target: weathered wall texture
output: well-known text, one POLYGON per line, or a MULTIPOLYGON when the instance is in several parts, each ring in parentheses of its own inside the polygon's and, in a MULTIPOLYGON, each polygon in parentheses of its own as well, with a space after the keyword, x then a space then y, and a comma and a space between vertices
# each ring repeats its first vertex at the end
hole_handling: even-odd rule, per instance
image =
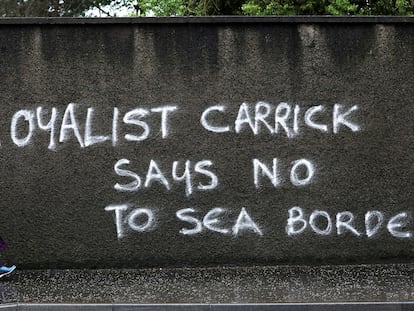
POLYGON ((303 22, 299 19, 294 22, 201 22, 148 23, 62 24, 35 23, 23 25, 7 23, 0 24, 0 190, 0 235, 10 243, 5 255, 22 267, 132 267, 155 266, 347 263, 411 261, 414 257, 413 184, 414 50, 414 23, 355 23, 303 22))

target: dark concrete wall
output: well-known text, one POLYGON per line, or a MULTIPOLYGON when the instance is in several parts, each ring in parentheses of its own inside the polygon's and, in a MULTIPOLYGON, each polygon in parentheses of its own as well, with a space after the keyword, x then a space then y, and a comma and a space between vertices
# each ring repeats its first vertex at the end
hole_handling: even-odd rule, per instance
MULTIPOLYGON (((298 19, 216 19, 106 20, 101 23, 75 20, 0 21, 0 77, 1 209, 0 234, 10 245, 4 255, 22 267, 133 267, 154 266, 284 264, 393 262, 411 261, 414 256, 413 188, 414 44, 414 24, 412 19, 398 20, 298 19), (315 218, 313 225, 327 235, 315 233, 309 223, 302 233, 288 235, 286 228, 292 207, 301 207, 307 223, 312 212, 318 210, 328 213, 315 218), (228 233, 209 231, 207 218, 201 233, 183 235, 181 229, 194 229, 194 218, 187 222, 175 216, 178 210, 194 208, 184 215, 200 219, 215 207, 223 208, 210 217, 210 226, 228 233), (307 159, 314 169, 313 178, 303 186, 292 185, 291 172, 296 160, 307 159), (113 136, 114 107, 119 110, 116 141, 107 141, 84 147, 88 108, 90 113, 92 135, 113 136), (278 180, 273 184, 259 173, 260 187, 254 185, 253 158, 271 167, 274 157, 277 161, 278 180), (242 103, 246 103, 253 119, 256 106, 269 126, 257 119, 257 135, 245 121, 237 134, 235 123, 242 103), (180 176, 186 160, 190 160, 192 194, 185 186, 185 181, 174 181, 171 171, 174 161, 179 161, 180 176), (229 127, 229 132, 217 133, 206 130, 199 121, 206 108, 220 104, 225 111, 213 111, 207 118, 211 125, 229 127), (147 218, 129 216, 137 207, 153 213, 154 221, 145 233, 132 230, 127 220, 142 228, 147 218), (365 220, 371 210, 384 217, 378 232, 368 237, 365 220), (133 193, 114 190, 114 184, 126 185, 134 179, 121 173, 140 175, 141 187, 133 193), (280 123, 275 134, 275 109, 280 117, 285 114, 280 102, 286 102, 291 109, 286 122, 291 138, 280 123), (42 107, 42 122, 45 126, 54 107, 57 114, 52 131, 40 129, 36 109, 42 107), (150 109, 167 106, 177 107, 167 116, 168 134, 161 129, 162 114, 150 109), (104 208, 115 204, 128 206, 117 225, 114 212, 104 208), (152 159, 168 180, 163 183, 154 168, 145 188, 146 177, 152 159), (126 140, 125 135, 142 136, 147 125, 149 132, 145 140, 135 142, 126 140), (115 172, 114 165, 122 158, 131 162, 120 166, 125 171, 115 172), (327 126, 316 130, 305 123, 306 112, 312 123, 327 126), (198 189, 212 184, 212 174, 217 177, 217 186, 209 190, 198 189), (324 215, 330 215, 331 230, 324 215), (322 111, 308 109, 318 105, 322 111), (193 169, 198 161, 198 172, 193 169)), ((368 217, 368 229, 373 232, 380 218, 368 217)), ((296 172, 299 180, 306 179, 307 173, 301 165, 296 172)), ((290 229, 298 231, 304 223, 299 221, 290 229)))

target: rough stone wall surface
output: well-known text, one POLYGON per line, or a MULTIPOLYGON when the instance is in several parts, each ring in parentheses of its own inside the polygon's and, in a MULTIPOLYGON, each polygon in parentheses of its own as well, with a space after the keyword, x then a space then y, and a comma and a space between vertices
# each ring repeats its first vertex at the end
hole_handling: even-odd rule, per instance
MULTIPOLYGON (((140 304, 143 310, 159 310, 147 304, 185 304, 171 308, 171 310, 199 310, 195 307, 187 304, 232 304, 236 310, 315 310, 372 310, 403 311, 413 310, 414 295, 413 290, 413 264, 386 264, 380 265, 291 266, 180 268, 118 269, 23 270, 18 270, 11 278, 3 279, 0 283, 0 303, 63 304, 140 304), (277 306, 262 305, 270 303, 300 303, 307 304, 295 308, 281 305, 277 306), (315 303, 357 303, 349 306, 332 305, 326 307, 311 305, 315 303), (383 309, 377 305, 370 306, 365 303, 388 302, 388 306, 383 309), (411 302, 406 308, 390 303, 411 302), (233 304, 254 304, 242 307, 233 304)), ((63 305, 47 306, 43 305, 29 310, 66 310, 63 305)), ((87 310, 106 310, 101 305, 87 310)), ((72 305, 70 310, 84 310, 78 306, 72 305)), ((170 310, 167 305, 162 305, 160 310, 170 310)), ((204 305, 201 310, 215 310, 204 305)), ((127 310, 142 310, 131 307, 127 310)))
POLYGON ((413 212, 414 23, 259 23, 199 23, 11 24, 3 23, 0 28, 0 174, 0 234, 9 244, 3 255, 25 268, 75 268, 290 264, 398 262, 412 261, 414 255, 413 212))

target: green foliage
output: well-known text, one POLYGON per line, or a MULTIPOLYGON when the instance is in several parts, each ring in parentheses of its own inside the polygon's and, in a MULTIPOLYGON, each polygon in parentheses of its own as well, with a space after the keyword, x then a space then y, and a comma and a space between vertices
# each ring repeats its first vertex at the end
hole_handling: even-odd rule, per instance
MULTIPOLYGON (((414 15, 414 0, 247 0, 242 3, 237 3, 233 11, 237 13, 240 5, 241 10, 241 14, 253 16, 272 15, 414 15)), ((212 10, 205 10, 207 16, 212 10)), ((220 14, 220 9, 214 12, 220 14)))
POLYGON ((268 5, 267 3, 265 9, 265 10, 262 15, 295 15, 295 11, 294 1, 290 0, 283 0, 281 1, 269 1, 268 5))
POLYGON ((39 1, 31 0, 24 1, 24 0, 19 1, 13 0, 2 0, 0 3, 0 16, 5 17, 16 17, 20 16, 24 17, 29 16, 49 16, 50 0, 37 0, 39 1))
MULTIPOLYGON (((248 0, 242 7, 243 14, 248 15, 327 15, 353 15, 359 13, 359 6, 351 0, 276 0, 248 0)), ((398 0, 401 1, 410 1, 408 0, 398 0)))
MULTIPOLYGON (((86 11, 91 8, 100 8, 105 5, 110 4, 113 0, 16 0, 0 0, 0 16, 6 17, 42 17, 57 16, 55 17, 64 16, 83 16, 86 11)), ((120 5, 125 5, 130 1, 126 0, 118 0, 120 5)))
MULTIPOLYGON (((59 0, 51 1, 51 2, 60 3, 57 5, 55 5, 55 11, 57 11, 57 16, 83 16, 86 10, 93 8, 99 8, 103 14, 110 15, 106 12, 101 7, 107 5, 113 1, 109 0, 64 0, 66 1, 59 0)), ((115 4, 121 5, 127 1, 115 1, 115 4)))
POLYGON ((253 16, 270 15, 414 15, 414 0, 0 0, 0 16, 19 16, 23 17, 36 16, 84 16, 89 9, 95 8, 104 16, 110 16, 105 6, 110 4, 114 8, 128 8, 132 16, 182 16, 195 15, 199 16, 210 15, 249 15, 253 16))
POLYGON ((414 0, 396 0, 395 7, 398 15, 414 15, 414 0))
POLYGON ((195 16, 218 15, 238 15, 242 14, 242 5, 245 0, 161 0, 163 1, 155 0, 135 0, 131 1, 137 12, 132 15, 137 16, 187 16, 191 15, 195 16))
POLYGON ((353 15, 357 13, 358 11, 358 5, 349 3, 349 0, 335 0, 330 3, 326 8, 327 13, 333 15, 353 15))
POLYGON ((138 3, 134 4, 136 11, 133 15, 144 16, 181 16, 186 15, 187 9, 187 4, 185 0, 166 0, 162 1, 154 0, 142 0, 138 3))
POLYGON ((242 13, 241 8, 245 0, 187 0, 187 9, 188 15, 196 15, 200 16, 211 15, 238 15, 242 13))
POLYGON ((156 16, 193 15, 248 15, 252 16, 273 15, 414 15, 414 0, 137 0, 132 1, 138 4, 144 15, 148 15, 148 12, 156 16))

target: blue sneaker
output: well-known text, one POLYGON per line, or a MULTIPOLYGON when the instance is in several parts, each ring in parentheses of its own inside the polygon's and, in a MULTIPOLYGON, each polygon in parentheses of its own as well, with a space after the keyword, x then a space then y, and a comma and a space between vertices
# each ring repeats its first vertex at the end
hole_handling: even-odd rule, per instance
POLYGON ((14 265, 9 267, 5 266, 1 266, 0 269, 0 278, 9 274, 13 272, 16 268, 16 266, 14 265))

